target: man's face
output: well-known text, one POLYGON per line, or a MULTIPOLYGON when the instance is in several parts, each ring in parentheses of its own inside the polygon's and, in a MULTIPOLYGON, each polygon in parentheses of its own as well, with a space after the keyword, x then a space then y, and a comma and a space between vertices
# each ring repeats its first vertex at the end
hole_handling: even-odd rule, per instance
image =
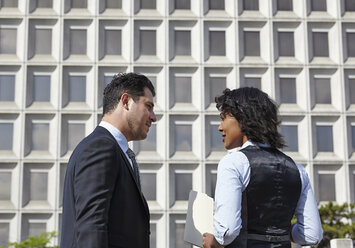
POLYGON ((241 131, 238 120, 231 114, 227 113, 222 113, 220 114, 221 120, 221 122, 218 128, 219 131, 222 132, 222 138, 226 149, 231 149, 242 146, 244 142, 243 140, 245 136, 244 135, 241 131))
POLYGON ((156 121, 156 117, 153 110, 154 106, 153 100, 153 96, 151 92, 148 88, 144 88, 145 95, 140 97, 135 103, 131 98, 129 105, 130 106, 128 115, 127 119, 130 130, 129 129, 130 135, 131 140, 141 140, 146 138, 150 127, 152 123, 156 121))

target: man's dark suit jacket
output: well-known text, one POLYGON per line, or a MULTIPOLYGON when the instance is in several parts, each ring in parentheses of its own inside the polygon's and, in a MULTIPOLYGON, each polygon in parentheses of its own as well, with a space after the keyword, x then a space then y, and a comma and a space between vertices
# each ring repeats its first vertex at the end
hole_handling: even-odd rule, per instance
POLYGON ((148 248, 150 231, 149 220, 149 210, 145 199, 138 187, 130 164, 114 137, 105 128, 98 126, 91 134, 81 141, 72 154, 67 167, 64 186, 61 243, 60 248, 105 248, 109 247, 140 248, 148 248))

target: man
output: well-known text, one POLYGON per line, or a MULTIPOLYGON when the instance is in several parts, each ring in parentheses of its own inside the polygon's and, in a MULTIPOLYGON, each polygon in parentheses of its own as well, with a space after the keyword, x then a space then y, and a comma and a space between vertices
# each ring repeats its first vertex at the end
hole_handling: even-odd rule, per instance
POLYGON ((216 209, 214 217, 214 234, 205 233, 203 239, 203 247, 233 247, 244 248, 256 247, 260 248, 283 247, 291 248, 291 240, 301 245, 313 245, 319 243, 322 238, 322 230, 317 206, 307 174, 302 165, 297 163, 277 149, 285 146, 281 135, 278 131, 279 120, 277 114, 277 107, 265 93, 255 88, 246 87, 233 90, 226 89, 222 96, 216 97, 217 108, 221 113, 221 122, 218 130, 222 132, 223 143, 227 149, 241 148, 240 150, 231 152, 222 158, 218 166, 216 190, 215 195, 216 209), (291 219, 295 215, 297 219, 297 223, 291 227, 291 219))
POLYGON ((153 100, 155 93, 152 83, 145 76, 133 73, 116 75, 104 90, 103 105, 103 119, 92 133, 81 141, 73 152, 69 161, 66 173, 64 186, 61 248, 70 248, 74 247, 87 248, 93 247, 98 248, 116 247, 127 248, 148 248, 150 231, 148 205, 141 191, 138 167, 134 157, 134 153, 128 148, 128 141, 145 139, 152 123, 157 120, 153 110, 154 105, 153 100))

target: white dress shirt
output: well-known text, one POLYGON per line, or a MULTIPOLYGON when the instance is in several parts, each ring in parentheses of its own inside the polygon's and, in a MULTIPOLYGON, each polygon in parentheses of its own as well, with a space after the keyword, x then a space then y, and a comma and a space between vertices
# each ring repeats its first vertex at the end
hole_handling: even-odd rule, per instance
POLYGON ((126 156, 127 159, 130 163, 133 169, 132 161, 131 160, 126 152, 127 152, 128 148, 129 148, 127 139, 126 138, 121 132, 120 130, 119 130, 111 124, 105 121, 101 121, 99 125, 109 131, 115 139, 122 150, 126 156))
MULTIPOLYGON (((217 241, 223 245, 229 245, 238 235, 242 226, 241 213, 241 209, 242 193, 248 185, 250 178, 250 165, 246 156, 241 151, 232 151, 223 157, 220 161, 218 166, 216 187, 215 194, 215 198, 216 210, 214 216, 214 235, 217 241)), ((295 215, 297 219, 297 223, 292 227, 292 236, 294 241, 301 245, 310 245, 317 244, 322 238, 323 231, 321 225, 317 204, 309 180, 307 173, 302 165, 296 163, 299 170, 302 184, 302 191, 295 211, 295 215)), ((250 145, 255 145, 250 141, 246 141, 241 148, 244 148, 250 145)))

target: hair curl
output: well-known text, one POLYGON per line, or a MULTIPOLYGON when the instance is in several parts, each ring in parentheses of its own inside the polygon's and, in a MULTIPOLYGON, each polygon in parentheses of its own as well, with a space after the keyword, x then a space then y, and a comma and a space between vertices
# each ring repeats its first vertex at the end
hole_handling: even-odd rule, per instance
POLYGON ((248 138, 250 140, 256 143, 265 143, 275 148, 281 148, 285 147, 285 144, 281 134, 279 133, 278 128, 280 121, 278 118, 278 110, 276 104, 271 100, 267 94, 256 88, 250 87, 242 87, 242 88, 231 90, 227 88, 223 91, 223 95, 215 97, 216 107, 223 114, 231 114, 238 120, 241 130, 248 138))
POLYGON ((155 96, 155 92, 154 87, 150 80, 146 76, 139 74, 131 72, 132 73, 120 73, 115 75, 110 83, 105 87, 103 95, 103 114, 108 113, 115 109, 123 94, 127 93, 131 96, 134 101, 138 100, 140 96, 144 96, 145 94, 144 89, 147 88, 151 91, 152 95, 155 96))

